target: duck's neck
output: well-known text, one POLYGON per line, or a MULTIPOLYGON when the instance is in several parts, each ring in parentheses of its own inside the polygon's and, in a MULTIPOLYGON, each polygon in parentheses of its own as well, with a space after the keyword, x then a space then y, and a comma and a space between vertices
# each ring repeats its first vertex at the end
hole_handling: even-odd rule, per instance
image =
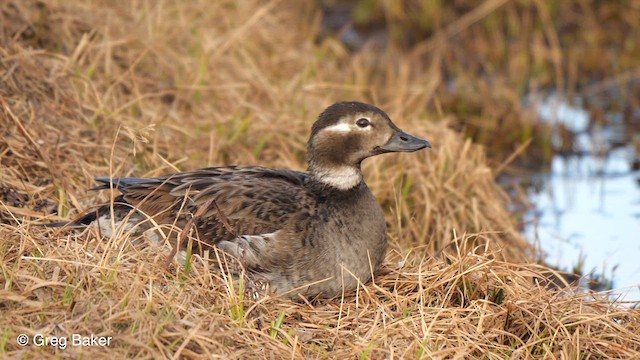
POLYGON ((363 180, 362 172, 359 166, 351 166, 347 165, 327 167, 315 166, 311 165, 309 169, 309 173, 314 181, 331 188, 343 191, 352 189, 358 186, 363 180))

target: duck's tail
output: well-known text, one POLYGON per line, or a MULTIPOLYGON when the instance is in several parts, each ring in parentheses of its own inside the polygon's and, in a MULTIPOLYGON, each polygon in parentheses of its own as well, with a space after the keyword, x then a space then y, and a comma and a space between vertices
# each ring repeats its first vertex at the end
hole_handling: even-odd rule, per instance
MULTIPOLYGON (((90 211, 85 213, 77 218, 69 221, 36 224, 39 226, 50 228, 82 229, 90 225, 97 220, 110 218, 111 214, 111 204, 107 204, 98 207, 90 211)), ((131 178, 119 178, 99 177, 94 180, 101 184, 89 189, 92 191, 109 189, 112 187, 116 189, 121 189, 121 186, 139 181, 139 179, 131 178)), ((122 194, 114 199, 113 204, 114 215, 115 219, 122 219, 130 213, 132 208, 124 199, 122 194)))
POLYGON ((71 229, 82 229, 93 223, 104 211, 101 206, 100 208, 88 212, 73 220, 67 221, 56 222, 48 223, 41 223, 36 225, 50 228, 58 228, 63 227, 71 229))
MULTIPOLYGON (((129 218, 133 208, 130 204, 126 203, 121 196, 113 200, 113 204, 105 204, 85 213, 74 219, 69 221, 65 221, 48 223, 42 223, 37 225, 51 228, 83 229, 97 221, 110 223, 110 221, 112 214, 116 222, 129 218)), ((138 220, 137 218, 130 220, 138 220)))

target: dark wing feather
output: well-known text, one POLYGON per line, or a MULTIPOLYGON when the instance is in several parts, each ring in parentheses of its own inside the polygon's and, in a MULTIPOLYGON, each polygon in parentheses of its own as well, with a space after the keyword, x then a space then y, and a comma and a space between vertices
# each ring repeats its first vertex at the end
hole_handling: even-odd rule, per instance
MULTIPOLYGON (((233 166, 208 168, 149 179, 127 178, 97 178, 103 184, 97 189, 107 189, 113 186, 122 192, 122 199, 153 218, 159 223, 173 223, 176 219, 181 226, 209 200, 213 198, 236 235, 256 235, 274 232, 283 228, 297 214, 311 209, 314 200, 304 187, 307 175, 296 171, 247 166, 233 166)), ((201 239, 212 244, 225 240, 230 240, 234 237, 220 220, 217 209, 212 205, 200 218, 196 225, 201 239)))

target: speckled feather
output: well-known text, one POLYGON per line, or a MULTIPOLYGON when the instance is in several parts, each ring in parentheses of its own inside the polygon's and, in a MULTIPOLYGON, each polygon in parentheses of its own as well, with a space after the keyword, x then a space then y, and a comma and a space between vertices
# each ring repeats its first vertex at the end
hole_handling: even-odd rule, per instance
MULTIPOLYGON (((303 210, 310 211, 311 195, 306 192, 299 192, 308 176, 304 173, 281 169, 275 169, 253 166, 229 166, 208 168, 148 179, 128 178, 98 178, 104 185, 95 189, 108 189, 110 180, 122 194, 122 199, 155 219, 159 223, 171 223, 178 217, 180 223, 187 222, 179 217, 190 216, 212 196, 216 202, 237 235, 255 235, 274 232, 282 228, 294 215, 303 210)), ((212 207, 201 216, 202 221, 196 225, 201 239, 212 239, 211 245, 224 240, 232 240, 234 237, 219 220, 216 209, 212 207)))

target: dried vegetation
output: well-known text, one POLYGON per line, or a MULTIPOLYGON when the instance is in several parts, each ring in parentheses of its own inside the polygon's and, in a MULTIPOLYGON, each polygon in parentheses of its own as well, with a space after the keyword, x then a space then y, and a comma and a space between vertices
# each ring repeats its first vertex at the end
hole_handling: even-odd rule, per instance
POLYGON ((640 313, 600 295, 548 287, 549 270, 527 261, 536 255, 520 235, 513 217, 505 208, 506 196, 494 183, 495 172, 488 167, 483 150, 447 128, 448 119, 425 110, 442 78, 437 66, 418 74, 409 70, 422 57, 408 53, 388 53, 373 57, 367 50, 352 54, 333 38, 319 39, 319 14, 309 3, 293 1, 78 2, 48 1, 5 1, 0 4, 0 304, 0 354, 9 357, 175 358, 179 357, 268 358, 328 357, 333 358, 552 357, 640 357, 640 313), (70 218, 107 197, 86 191, 95 177, 106 174, 148 176, 212 165, 241 163, 304 169, 305 143, 312 120, 328 103, 354 98, 378 104, 402 127, 433 141, 433 151, 371 159, 365 166, 365 177, 386 211, 392 245, 384 270, 374 281, 339 299, 292 302, 266 296, 255 298, 242 291, 243 282, 212 270, 207 262, 195 257, 189 272, 177 267, 165 271, 166 253, 152 246, 133 247, 128 234, 104 239, 94 228, 78 234, 45 229, 34 224, 70 218), (20 334, 53 336, 90 335, 114 337, 110 347, 19 347, 15 338, 20 334))

